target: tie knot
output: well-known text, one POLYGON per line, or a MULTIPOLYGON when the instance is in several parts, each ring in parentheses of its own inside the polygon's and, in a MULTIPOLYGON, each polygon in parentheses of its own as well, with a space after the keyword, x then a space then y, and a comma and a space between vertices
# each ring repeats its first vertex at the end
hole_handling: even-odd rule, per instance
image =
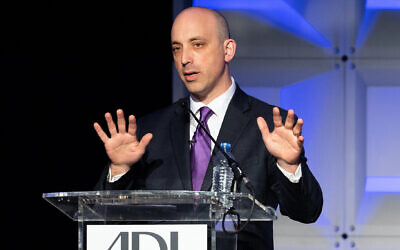
POLYGON ((200 121, 204 123, 207 123, 208 120, 213 113, 213 112, 209 107, 205 106, 204 105, 201 109, 200 107, 200 121))

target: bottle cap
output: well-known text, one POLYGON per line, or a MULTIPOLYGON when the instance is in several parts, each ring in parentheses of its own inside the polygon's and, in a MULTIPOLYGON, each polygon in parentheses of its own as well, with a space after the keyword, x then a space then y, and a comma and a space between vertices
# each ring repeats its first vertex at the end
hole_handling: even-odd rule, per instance
POLYGON ((222 146, 220 147, 226 151, 231 149, 231 144, 226 142, 222 142, 220 146, 222 146))

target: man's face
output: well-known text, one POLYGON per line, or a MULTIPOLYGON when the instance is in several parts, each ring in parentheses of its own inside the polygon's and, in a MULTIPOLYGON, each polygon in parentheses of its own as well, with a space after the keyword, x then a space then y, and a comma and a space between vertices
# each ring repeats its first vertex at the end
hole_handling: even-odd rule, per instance
POLYGON ((200 13, 185 13, 177 17, 172 28, 171 35, 173 56, 176 68, 182 80, 190 93, 199 99, 210 94, 218 88, 225 68, 224 51, 224 43, 219 39, 216 22, 215 18, 209 15, 200 13))

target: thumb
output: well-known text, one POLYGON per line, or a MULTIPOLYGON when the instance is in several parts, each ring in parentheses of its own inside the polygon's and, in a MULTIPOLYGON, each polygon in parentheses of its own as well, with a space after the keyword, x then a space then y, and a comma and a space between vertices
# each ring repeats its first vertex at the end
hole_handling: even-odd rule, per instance
POLYGON ((151 140, 153 136, 151 133, 146 133, 148 134, 144 135, 139 143, 139 147, 143 149, 144 151, 146 147, 147 147, 151 140))

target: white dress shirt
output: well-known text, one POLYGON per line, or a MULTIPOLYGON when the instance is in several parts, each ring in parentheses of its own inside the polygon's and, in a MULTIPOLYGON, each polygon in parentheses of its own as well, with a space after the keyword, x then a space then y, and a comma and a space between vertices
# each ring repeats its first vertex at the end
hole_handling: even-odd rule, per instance
MULTIPOLYGON (((213 112, 213 113, 209 118, 207 122, 210 132, 213 138, 217 139, 227 109, 236 89, 236 85, 232 76, 232 84, 226 92, 216 98, 207 105, 206 105, 199 101, 197 101, 194 97, 190 96, 190 108, 192 112, 196 115, 199 120, 200 118, 200 108, 206 106, 210 108, 213 112)), ((198 124, 194 118, 190 115, 190 137, 188 138, 193 138, 195 132, 198 124)), ((214 147, 214 143, 211 141, 211 153, 214 147)))
MULTIPOLYGON (((190 96, 190 108, 193 113, 200 119, 200 108, 206 106, 210 108, 213 112, 207 122, 211 135, 215 139, 217 138, 226 112, 230 102, 234 94, 236 89, 236 85, 235 81, 233 77, 231 77, 232 83, 228 90, 206 105, 201 102, 190 96)), ((298 183, 302 175, 301 169, 301 165, 300 163, 294 174, 291 173, 285 170, 277 164, 278 169, 293 183, 298 183)), ((191 115, 190 120, 190 137, 188 137, 192 139, 197 127, 197 122, 191 115)), ((215 145, 211 141, 211 154, 215 145)))
MULTIPOLYGON (((232 83, 228 90, 221 95, 216 98, 207 105, 206 105, 196 99, 190 95, 190 108, 193 113, 200 119, 200 108, 206 106, 210 108, 213 112, 207 122, 210 132, 213 138, 217 138, 226 112, 230 102, 235 92, 236 88, 235 80, 231 76, 232 83)), ((293 174, 287 171, 282 168, 277 164, 278 169, 293 183, 298 183, 302 175, 301 168, 301 163, 293 174)), ((193 138, 195 132, 197 127, 197 123, 195 119, 190 115, 190 121, 189 138, 193 138)), ((115 182, 125 174, 116 175, 111 178, 111 168, 108 175, 108 182, 115 182)), ((211 151, 212 153, 215 144, 211 141, 211 151)))

